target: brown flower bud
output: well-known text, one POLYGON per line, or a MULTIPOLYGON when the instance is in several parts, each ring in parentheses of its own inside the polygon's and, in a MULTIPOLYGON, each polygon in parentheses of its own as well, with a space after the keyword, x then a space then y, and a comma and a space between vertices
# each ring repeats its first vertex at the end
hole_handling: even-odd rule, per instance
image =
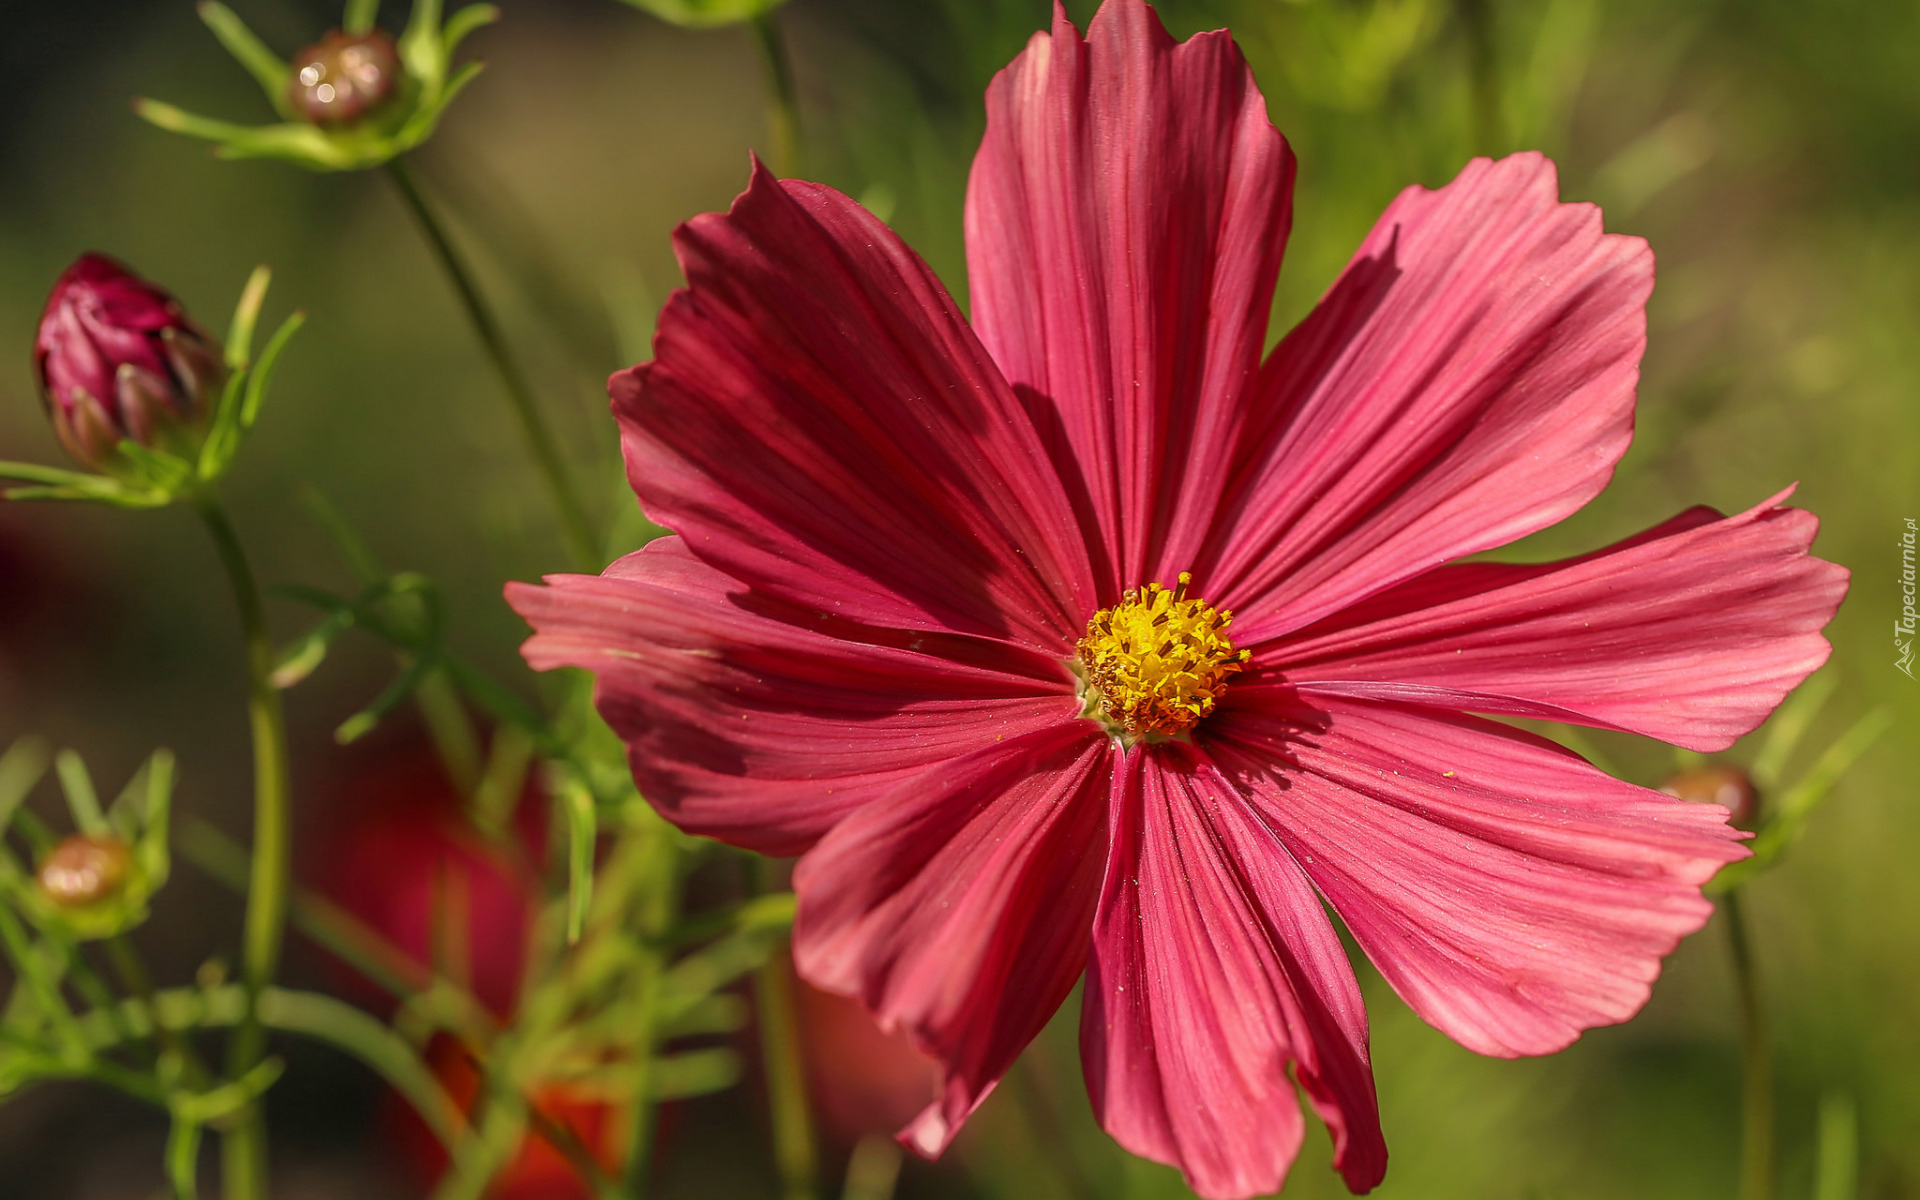
POLYGON ((37 881, 43 893, 60 908, 82 908, 109 898, 125 883, 131 864, 131 855, 126 845, 117 838, 74 835, 59 843, 40 864, 37 881))
POLYGON ((1759 818, 1759 796, 1751 777, 1741 768, 1730 766, 1705 766, 1679 772, 1662 784, 1660 791, 1687 801, 1719 804, 1731 811, 1731 823, 1740 828, 1753 828, 1759 818))
POLYGON ((394 94, 403 70, 393 38, 385 32, 377 29, 364 34, 350 34, 337 30, 295 56, 287 95, 292 106, 318 126, 352 125, 384 103, 394 94))

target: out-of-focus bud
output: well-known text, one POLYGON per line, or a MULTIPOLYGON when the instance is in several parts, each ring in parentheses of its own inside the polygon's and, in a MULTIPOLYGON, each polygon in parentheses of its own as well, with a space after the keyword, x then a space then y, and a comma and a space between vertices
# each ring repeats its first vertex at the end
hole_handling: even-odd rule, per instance
POLYGON ((1739 828, 1753 829, 1758 821, 1760 809, 1758 792, 1750 776, 1740 768, 1729 766, 1707 766, 1682 771, 1669 778, 1661 787, 1661 791, 1687 801, 1718 804, 1731 810, 1731 823, 1739 828))
POLYGON ((130 849, 117 838, 74 834, 61 842, 41 862, 37 875, 39 888, 52 903, 63 909, 86 908, 117 896, 127 879, 131 864, 130 849))
POLYGON ((393 39, 385 32, 377 29, 360 35, 334 30, 320 42, 301 51, 293 59, 287 97, 295 109, 319 126, 339 126, 355 123, 391 98, 402 75, 402 65, 393 39))
POLYGON ((91 470, 110 470, 117 460, 119 442, 125 438, 147 447, 192 454, 228 375, 218 343, 193 322, 175 298, 105 256, 87 253, 56 281, 35 341, 35 362, 44 400, 58 440, 74 459, 91 470))

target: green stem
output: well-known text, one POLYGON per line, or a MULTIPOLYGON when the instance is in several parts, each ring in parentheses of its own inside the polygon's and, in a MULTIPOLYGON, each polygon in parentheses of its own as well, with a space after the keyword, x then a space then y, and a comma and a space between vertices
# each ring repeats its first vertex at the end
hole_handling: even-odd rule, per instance
MULTIPOLYGON (((88 1051, 96 1055, 127 1040, 123 1030, 130 1025, 143 1035, 149 1018, 181 1031, 236 1026, 253 1014, 269 1028, 328 1044, 376 1072, 413 1107, 451 1154, 461 1153, 470 1135, 464 1116, 408 1042, 380 1020, 328 995, 269 987, 252 1003, 241 986, 226 985, 213 988, 176 988, 154 993, 151 1006, 130 1000, 118 1005, 119 1012, 93 1011, 80 1020, 88 1051)), ((162 1105, 166 1101, 150 1083, 140 1095, 162 1105)), ((87 1068, 111 1064, 96 1057, 87 1068)))
POLYGON ((48 975, 35 944, 10 907, 0 903, 0 938, 19 978, 24 982, 38 1009, 56 1034, 62 1062, 84 1062, 89 1056, 78 1023, 60 992, 58 981, 48 975))
POLYGON ((580 571, 597 572, 601 564, 587 513, 573 486, 556 441, 538 405, 530 383, 511 350, 472 273, 404 162, 396 157, 387 163, 387 170, 461 300, 468 317, 506 391, 529 450, 551 494, 574 565, 580 571))
POLYGON ((662 936, 678 922, 680 873, 676 841, 662 820, 649 814, 628 825, 613 855, 617 867, 629 852, 637 859, 632 868, 610 872, 610 879, 631 878, 640 892, 635 904, 637 960, 631 974, 637 1022, 641 1030, 634 1056, 636 1073, 626 1145, 627 1156, 621 1182, 622 1195, 638 1200, 646 1196, 658 1119, 651 1071, 659 1042, 653 1031, 660 976, 664 973, 668 951, 662 946, 662 936))
POLYGON ((476 1135, 468 1139, 452 1157, 452 1166, 433 1193, 433 1200, 480 1200, 495 1177, 510 1161, 523 1144, 527 1127, 527 1105, 518 1093, 504 1087, 504 1081, 495 1078, 495 1087, 483 1093, 476 1135))
POLYGON ((108 956, 125 984, 144 1008, 153 1034, 163 1052, 172 1056, 190 1084, 197 1089, 205 1085, 206 1071, 190 1044, 161 1018, 151 981, 137 953, 124 935, 117 935, 106 940, 108 956))
MULTIPOLYGON (((245 640, 248 666, 248 705, 254 757, 255 785, 253 845, 243 931, 241 980, 248 1008, 228 1045, 228 1077, 240 1079, 261 1060, 267 1039, 258 1011, 259 998, 277 969, 288 905, 290 878, 290 785, 285 719, 280 693, 270 681, 276 655, 266 623, 260 591, 236 532, 216 498, 209 492, 198 497, 197 506, 215 544, 233 589, 245 640)), ((226 1200, 254 1200, 267 1194, 265 1121, 259 1103, 249 1103, 222 1136, 226 1200)))
POLYGON ((1741 1200, 1773 1200, 1775 1192, 1774 1169, 1774 1102, 1771 1058, 1766 1024, 1760 996, 1758 975, 1748 930, 1737 892, 1730 892, 1722 899, 1733 959, 1742 1045, 1743 1087, 1743 1115, 1741 1200))
POLYGON ((797 89, 783 33, 771 11, 755 16, 750 24, 760 51, 767 77, 769 150, 773 172, 783 178, 794 177, 801 169, 799 107, 797 89))
MULTIPOLYGON (((782 1200, 816 1200, 817 1155, 791 977, 784 944, 756 970, 754 984, 762 1047, 763 1069, 768 1092, 776 1166, 780 1176, 782 1200)), ((758 860, 762 893, 769 890, 768 863, 758 860)))

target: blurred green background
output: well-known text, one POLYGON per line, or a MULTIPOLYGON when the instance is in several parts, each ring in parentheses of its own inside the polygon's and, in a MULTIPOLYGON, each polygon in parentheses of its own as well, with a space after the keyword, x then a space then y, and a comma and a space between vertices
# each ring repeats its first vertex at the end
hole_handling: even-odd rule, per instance
MULTIPOLYGON (((1858 1108, 1861 1198, 1920 1195, 1920 686, 1892 666, 1900 531, 1920 500, 1920 4, 1844 0, 1169 0, 1158 7, 1175 34, 1231 25, 1300 161, 1295 230, 1275 312, 1275 337, 1309 309, 1387 201, 1407 183, 1442 184, 1472 155, 1538 147, 1559 161, 1564 196, 1600 202, 1611 230, 1647 237, 1660 259, 1635 444, 1611 488, 1583 513, 1519 549, 1531 557, 1577 552, 1626 535, 1696 502, 1740 510, 1791 484, 1825 523, 1816 551, 1853 569, 1853 590, 1832 629, 1836 684, 1788 774, 1878 705, 1894 717, 1782 865, 1747 889, 1776 1043, 1784 1197, 1813 1197, 1816 1114, 1824 1096, 1858 1108)), ((210 38, 185 0, 7 1, 0 69, 0 348, 0 458, 57 461, 30 375, 32 335, 51 280, 81 250, 102 249, 173 289, 216 331, 254 263, 275 266, 268 324, 296 304, 311 312, 227 493, 267 581, 350 584, 300 499, 309 485, 333 499, 392 567, 426 571, 449 591, 454 645, 532 691, 499 583, 563 565, 555 530, 475 342, 384 178, 215 161, 200 146, 140 124, 127 109, 136 93, 243 120, 268 116, 253 84, 210 38)), ((576 457, 596 473, 600 513, 629 512, 600 381, 644 354, 652 313, 678 280, 667 238, 675 222, 727 204, 767 136, 761 62, 744 31, 685 32, 611 0, 507 0, 505 19, 471 44, 491 65, 417 160, 477 255, 576 457)), ((1732 1197, 1737 1180, 1739 1063, 1725 932, 1718 920, 1677 952, 1644 1015, 1543 1061, 1482 1060, 1430 1030, 1363 966, 1391 1165, 1382 1198, 1732 1197)), ((0 505, 0 744, 31 730, 80 749, 114 786, 156 744, 180 752, 183 808, 243 829, 247 764, 236 642, 222 579, 189 515, 0 505)), ((987 80, 1049 16, 1044 0, 796 0, 781 11, 802 98, 804 172, 875 207, 965 296, 961 204, 987 80)), ((1127 1158, 1094 1128, 1078 1078, 1072 1001, 942 1165, 906 1164, 901 1197, 1185 1196, 1176 1173, 1127 1158)), ((91 1093, 51 1086, 0 1107, 0 1193, 10 1197, 148 1197, 158 1188, 161 1119, 91 1093)), ((349 1064, 295 1049, 293 1072, 272 1094, 285 1196, 407 1196, 379 1130, 378 1089, 349 1064)), ((384 683, 390 659, 361 646, 291 697, 302 833, 323 840, 333 802, 413 735, 402 725, 342 752, 329 731, 384 683)), ((688 1197, 773 1195, 761 1100, 752 1085, 683 1107, 667 1122, 661 1194, 688 1197)), ((238 906, 184 866, 141 937, 165 970, 181 976, 232 939, 238 906)), ((235 7, 281 52, 314 40, 339 14, 309 0, 247 0, 235 7)), ((1673 763, 1664 746, 1594 739, 1622 774, 1653 785, 1673 763)), ((1313 1132, 1287 1195, 1344 1195, 1313 1132)), ((327 978, 296 946, 292 977, 327 978)))

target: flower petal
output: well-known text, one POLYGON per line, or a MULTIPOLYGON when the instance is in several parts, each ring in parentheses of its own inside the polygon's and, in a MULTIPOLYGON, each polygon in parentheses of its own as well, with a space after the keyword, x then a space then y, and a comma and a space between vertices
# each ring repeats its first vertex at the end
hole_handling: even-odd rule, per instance
POLYGON ((1562 519, 1600 492, 1630 440, 1633 397, 1645 335, 1644 305, 1652 285, 1652 257, 1640 239, 1603 235, 1598 210, 1589 204, 1559 204, 1554 166, 1536 153, 1474 162, 1438 192, 1411 187, 1392 203, 1320 306, 1271 354, 1260 380, 1261 427, 1249 431, 1238 460, 1238 483, 1219 519, 1220 539, 1194 568, 1198 590, 1235 610, 1239 640, 1262 641, 1301 627, 1443 562, 1506 543, 1562 519))
POLYGON ((794 877, 799 906, 794 935, 794 959, 803 978, 825 990, 860 997, 885 1029, 903 1028, 945 1068, 939 1097, 900 1137, 926 1157, 938 1155, 1062 1002, 1082 970, 1099 882, 1109 744, 1093 722, 1070 720, 966 756, 905 783, 840 823, 800 862, 794 877))
POLYGON ((1705 751, 1720 751, 1764 720, 1786 693, 1825 661, 1831 648, 1820 633, 1845 595, 1848 571, 1807 554, 1818 524, 1810 512, 1777 506, 1784 495, 1737 516, 1643 538, 1569 562, 1489 571, 1477 563, 1443 568, 1430 575, 1467 572, 1485 588, 1435 602, 1451 581, 1419 579, 1373 598, 1359 622, 1345 614, 1260 652, 1306 694, 1335 693, 1624 729, 1705 751))
POLYGON ((666 537, 619 561, 602 576, 550 576, 546 587, 510 583, 507 598, 536 631, 523 650, 536 670, 575 665, 597 673, 596 704, 626 744, 635 779, 647 799, 684 830, 772 854, 799 854, 842 817, 934 764, 1073 717, 1080 707, 1064 670, 1054 660, 999 642, 929 634, 898 635, 831 622, 768 601, 695 558, 678 537, 666 537))
POLYGON ((1192 1189, 1209 1200, 1230 1200, 1278 1191, 1300 1146, 1303 1125, 1287 1069, 1290 1063, 1335 1137, 1337 1166, 1354 1192, 1368 1191, 1382 1179, 1387 1161, 1368 1058, 1366 1019, 1359 990, 1340 942, 1299 866, 1227 779, 1202 754, 1180 743, 1165 743, 1130 755, 1116 780, 1110 824, 1115 839, 1095 924, 1082 1019, 1082 1057, 1095 1109, 1104 1127, 1129 1151, 1182 1168, 1192 1189))
POLYGON ((1225 488, 1245 391, 1259 365, 1275 280, 1290 224, 1294 163, 1238 50, 1223 29, 1175 45, 1143 0, 1106 0, 1083 39, 1058 5, 1051 35, 1039 33, 987 91, 988 128, 969 181, 966 224, 972 310, 981 339, 1053 439, 1051 448, 1111 561, 1099 565, 1106 604, 1122 589, 1190 566, 1225 488))
POLYGON ((1394 989, 1423 1018, 1474 1051, 1506 1057, 1559 1051, 1592 1026, 1626 1021, 1646 1002, 1663 957, 1711 915, 1699 888, 1723 864, 1747 856, 1722 807, 1685 802, 1610 778, 1567 750, 1529 734, 1481 719, 1328 696, 1293 698, 1283 689, 1253 687, 1234 694, 1209 726, 1205 744, 1223 770, 1240 783, 1394 989))
POLYGON ((766 594, 872 625, 957 630, 1068 648, 1092 607, 1085 547, 1060 483, 1026 414, 931 272, 890 230, 848 198, 822 185, 778 180, 757 165, 750 185, 726 214, 703 214, 680 227, 674 242, 690 286, 674 294, 661 319, 654 361, 615 375, 610 383, 632 485, 650 517, 682 534, 696 555, 766 594))

